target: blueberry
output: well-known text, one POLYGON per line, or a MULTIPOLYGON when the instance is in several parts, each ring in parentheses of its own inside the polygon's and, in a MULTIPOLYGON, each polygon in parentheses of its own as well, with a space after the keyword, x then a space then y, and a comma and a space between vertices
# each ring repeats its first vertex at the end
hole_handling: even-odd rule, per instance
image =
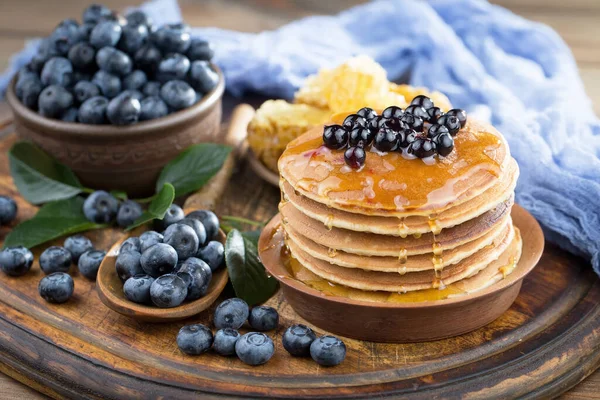
POLYGON ((413 99, 410 104, 413 105, 419 106, 427 110, 433 107, 434 105, 433 101, 428 97, 424 95, 419 95, 414 98, 413 99))
POLYGON ((354 147, 350 147, 345 151, 344 156, 345 161, 347 165, 354 169, 360 169, 365 164, 366 160, 366 154, 364 149, 359 146, 354 147))
POLYGON ((115 265, 116 272, 121 281, 124 282, 131 277, 140 274, 144 274, 144 271, 141 265, 141 254, 135 250, 131 250, 127 252, 120 252, 117 258, 115 265))
POLYGON ((163 242, 173 247, 176 251, 179 259, 186 259, 193 256, 197 253, 199 246, 199 240, 193 228, 188 225, 176 223, 167 227, 164 233, 164 238, 163 242))
POLYGON ((367 107, 363 107, 356 112, 356 114, 364 118, 368 121, 372 119, 378 115, 376 111, 375 111, 371 108, 367 107))
POLYGON ((140 113, 141 111, 141 102, 144 97, 144 95, 138 90, 127 89, 127 90, 122 91, 120 95, 118 96, 126 96, 126 95, 135 99, 139 101, 140 103, 140 113))
POLYGON ((359 126, 351 130, 349 137, 349 146, 359 146, 364 148, 371 144, 374 138, 374 135, 369 128, 359 126))
POLYGON ((369 120, 367 127, 372 133, 373 135, 377 133, 381 128, 385 127, 385 125, 388 120, 382 116, 377 116, 369 120))
POLYGON ((19 246, 15 247, 9 247, 0 251, 0 269, 6 274, 10 276, 21 276, 27 273, 31 268, 34 258, 32 252, 23 246, 19 246))
POLYGON ((279 323, 279 317, 278 313, 274 308, 266 306, 256 306, 251 309, 248 319, 250 326, 254 329, 258 331, 267 331, 272 330, 277 328, 279 323))
POLYGON ((464 127, 467 121, 467 115, 465 111, 466 110, 458 109, 450 109, 446 114, 446 115, 453 116, 457 117, 460 123, 461 128, 464 127))
POLYGON ((57 38, 66 39, 69 46, 71 46, 79 41, 79 26, 78 22, 73 19, 65 19, 59 23, 52 33, 51 33, 50 37, 57 38))
POLYGON ((374 140, 374 147, 378 150, 382 152, 389 152, 394 151, 397 149, 399 142, 397 133, 392 130, 388 128, 382 128, 376 133, 374 140))
POLYGON ((179 80, 173 80, 166 83, 161 87, 161 91, 160 93, 161 97, 169 107, 175 110, 180 110, 192 106, 196 100, 196 93, 192 87, 186 82, 179 80))
POLYGON ((323 141, 326 147, 332 149, 342 149, 346 147, 348 143, 349 137, 348 129, 340 125, 325 125, 323 133, 323 141))
POLYGON ((126 18, 128 25, 135 26, 143 25, 147 26, 151 26, 152 25, 152 21, 151 19, 144 11, 140 10, 134 10, 126 15, 126 18))
POLYGON ((392 118, 400 118, 404 115, 404 111, 399 107, 395 106, 392 106, 385 108, 381 115, 383 116, 382 117, 387 119, 392 118))
POLYGON ((229 356, 235 354, 235 346, 237 342, 241 336, 237 330, 230 328, 225 328, 217 331, 214 337, 213 347, 216 353, 223 356, 229 356))
POLYGON ((69 91, 62 86, 54 85, 49 85, 40 94, 38 100, 38 105, 39 113, 44 116, 50 118, 60 118, 73 104, 73 97, 69 91))
POLYGON ((106 98, 101 96, 95 96, 88 99, 83 102, 78 111, 78 121, 82 123, 89 124, 103 124, 107 122, 106 115, 106 110, 110 101, 106 98))
POLYGON ((447 128, 448 128, 449 132, 452 136, 454 136, 458 133, 461 128, 461 123, 458 117, 453 115, 449 115, 448 113, 439 118, 438 120, 438 124, 443 125, 447 128))
POLYGON ((97 223, 111 223, 116 217, 119 205, 119 203, 117 199, 109 193, 105 191, 100 190, 94 192, 88 196, 84 203, 83 210, 85 216, 89 221, 97 223))
POLYGON ((139 240, 140 251, 143 252, 152 246, 158 243, 163 243, 163 235, 155 231, 146 231, 140 235, 139 240))
POLYGON ((208 61, 201 61, 200 60, 192 62, 189 72, 188 81, 195 90, 202 93, 207 93, 214 89, 217 85, 219 80, 219 76, 212 68, 208 61))
POLYGON ((188 214, 185 218, 190 218, 199 220, 203 225, 205 229, 206 233, 206 239, 210 241, 210 240, 217 239, 220 227, 219 220, 217 216, 212 211, 206 210, 197 210, 188 214))
POLYGON ((185 53, 191 45, 191 37, 189 32, 189 28, 186 24, 178 23, 176 24, 168 24, 163 26, 157 30, 153 38, 154 41, 158 48, 165 52, 185 53))
POLYGON ((211 241, 205 246, 200 248, 197 253, 196 257, 202 260, 208 264, 213 272, 214 272, 224 265, 224 247, 222 243, 217 241, 211 241))
POLYGON ((50 38, 44 38, 41 42, 38 48, 38 51, 32 58, 29 65, 32 71, 41 72, 45 64, 51 57, 63 55, 56 49, 56 43, 50 38))
POLYGON ((434 143, 435 141, 437 151, 439 155, 445 157, 449 155, 452 151, 454 147, 454 140, 449 133, 442 133, 434 138, 434 143))
POLYGON ((435 154, 436 150, 436 145, 430 138, 422 137, 417 137, 411 144, 408 149, 408 152, 419 158, 424 158, 429 157, 435 154))
POLYGON ((350 130, 356 127, 366 127, 368 123, 367 124, 367 120, 363 117, 357 114, 352 114, 347 116, 344 120, 342 124, 347 130, 350 130))
POLYGON ((88 251, 93 249, 94 247, 90 239, 82 235, 75 235, 67 238, 64 243, 64 247, 70 252, 73 262, 77 264, 78 261, 82 254, 88 251))
POLYGON ((100 48, 96 54, 96 62, 99 68, 114 75, 123 76, 129 74, 132 70, 132 62, 129 56, 125 53, 112 47, 106 47, 100 48))
POLYGON ((136 251, 141 253, 141 245, 140 238, 138 237, 130 237, 124 241, 121 245, 120 248, 119 253, 123 253, 131 251, 136 251))
POLYGON ((200 247, 205 245, 207 240, 207 236, 206 231, 203 224, 198 220, 193 218, 186 217, 176 223, 190 226, 194 231, 198 238, 200 247))
POLYGON ((96 24, 94 23, 82 23, 77 29, 77 42, 88 42, 92 31, 96 24))
POLYGON ((161 308, 170 308, 179 306, 185 299, 187 295, 187 286, 183 279, 174 274, 166 274, 157 278, 151 285, 150 292, 152 303, 161 308))
POLYGON ((445 133, 449 133, 449 131, 444 125, 434 124, 430 126, 428 130, 427 135, 429 138, 433 139, 439 135, 445 133))
POLYGON ((122 86, 121 81, 119 77, 102 70, 98 70, 94 75, 91 81, 100 88, 102 95, 110 99, 118 95, 121 91, 122 86))
POLYGON ((160 118, 168 115, 169 111, 167 106, 165 102, 157 96, 150 96, 145 98, 140 102, 141 108, 139 119, 141 121, 143 121, 160 118))
POLYGON ((41 279, 38 286, 38 291, 41 297, 48 302, 53 303, 63 303, 69 300, 73 294, 74 290, 74 283, 72 278, 68 274, 61 272, 55 272, 41 279))
POLYGON ((27 107, 33 110, 37 110, 39 96, 43 89, 43 86, 39 78, 36 74, 32 73, 32 75, 23 78, 19 77, 16 83, 15 87, 15 91, 17 96, 22 103, 27 107))
POLYGON ((122 33, 118 45, 119 48, 129 54, 134 54, 139 49, 147 42, 149 35, 148 29, 146 25, 139 24, 137 25, 132 25, 128 23, 128 24, 122 27, 122 33))
POLYGON ((86 23, 95 23, 104 17, 109 17, 112 13, 110 9, 103 5, 96 4, 92 4, 84 10, 83 15, 83 21, 86 23))
POLYGON ((205 61, 210 61, 214 55, 214 51, 211 44, 207 41, 203 39, 197 38, 193 38, 188 49, 186 53, 187 57, 192 61, 198 61, 196 60, 205 61))
POLYGON ((138 121, 141 110, 141 106, 140 101, 129 93, 123 92, 110 101, 106 110, 106 114, 109 121, 114 125, 129 125, 138 121))
POLYGON ((428 116, 428 122, 433 124, 437 123, 438 120, 443 114, 442 110, 438 107, 432 107, 427 110, 428 116))
POLYGON ((156 277, 172 272, 178 261, 178 257, 177 253, 173 247, 167 244, 162 243, 158 243, 143 251, 140 262, 144 272, 151 276, 156 277))
POLYGON ((122 85, 123 89, 137 90, 141 91, 144 86, 147 82, 147 75, 141 70, 135 70, 123 78, 122 85))
POLYGON ((159 64, 162 59, 162 54, 158 48, 150 44, 146 44, 136 51, 134 57, 134 62, 137 68, 141 69, 148 74, 153 74, 157 69, 159 64))
POLYGON ((275 350, 273 342, 269 337, 262 333, 255 332, 251 332, 244 335, 237 340, 235 347, 236 353, 239 359, 245 363, 254 366, 263 364, 270 360, 273 355, 275 350))
POLYGON ((298 324, 289 327, 283 335, 282 340, 283 347, 293 356, 310 356, 310 347, 313 341, 316 339, 316 335, 312 329, 302 324, 298 324))
POLYGON ((416 139, 417 138, 417 134, 413 129, 407 128, 402 131, 400 137, 401 141, 399 143, 399 147, 404 150, 408 148, 416 139))
POLYGON ((127 299, 133 302, 140 304, 151 304, 151 300, 150 289, 152 284, 155 280, 151 276, 143 274, 139 274, 131 277, 125 281, 123 288, 124 294, 127 299))
POLYGON ((18 211, 18 207, 15 201, 11 198, 7 196, 0 196, 0 225, 4 225, 8 224, 13 221, 16 217, 18 211))
POLYGON ((239 329, 247 319, 249 314, 249 308, 247 303, 241 299, 237 298, 232 298, 224 301, 216 308, 213 317, 214 324, 217 329, 228 328, 239 329))
POLYGON ((96 52, 94 48, 89 43, 81 42, 76 44, 69 50, 68 55, 69 60, 76 69, 87 70, 94 68, 95 62, 96 52))
POLYGON ((408 127, 413 129, 418 132, 422 132, 424 123, 423 119, 415 115, 409 113, 405 113, 400 119, 400 121, 404 122, 408 127))
POLYGON ((161 86, 160 82, 154 81, 148 81, 142 88, 142 92, 146 97, 156 96, 156 97, 160 96, 160 90, 161 86))
POLYGON ((72 261, 72 257, 70 252, 66 249, 62 247, 56 246, 51 246, 42 253, 39 258, 39 263, 42 270, 46 275, 56 272, 68 272, 70 268, 72 261))
POLYGON ((92 29, 89 40, 91 44, 95 47, 99 49, 108 46, 116 46, 120 39, 122 32, 122 28, 120 24, 116 22, 108 20, 105 20, 100 22, 92 29))
POLYGON ((169 226, 180 221, 184 218, 184 213, 182 208, 176 204, 172 204, 169 208, 165 214, 163 219, 155 221, 155 222, 159 230, 165 230, 169 226))
POLYGON ((422 107, 417 105, 409 105, 405 110, 405 114, 410 114, 421 119, 422 120, 427 120, 429 119, 429 115, 426 110, 422 107))
POLYGON ((136 202, 131 200, 127 200, 122 203, 119 208, 116 219, 119 226, 123 227, 127 227, 133 224, 134 221, 142 215, 143 211, 141 206, 136 202))
POLYGON ((100 90, 97 85, 91 82, 83 80, 76 83, 73 89, 73 93, 76 104, 81 104, 90 98, 95 97, 100 95, 100 90))
POLYGON ((191 257, 182 263, 177 273, 188 285, 187 300, 195 300, 205 295, 207 292, 212 276, 211 268, 203 261, 197 258, 191 257))
POLYGON ((211 330, 207 327, 201 324, 196 324, 192 325, 188 325, 181 328, 177 336, 177 345, 181 351, 189 355, 198 355, 207 352, 213 344, 213 335, 211 330))
POLYGON ((313 341, 310 347, 310 354, 314 361, 323 366, 334 366, 340 364, 345 359, 346 353, 346 346, 341 340, 333 336, 326 335, 320 337, 313 341))
POLYGON ((156 79, 160 82, 164 83, 173 80, 184 80, 190 68, 190 62, 188 58, 181 54, 177 53, 169 53, 159 64, 156 73, 156 79))
POLYGON ((99 268, 106 254, 106 251, 96 250, 91 250, 82 254, 78 261, 77 265, 80 272, 83 276, 90 280, 96 280, 99 268))

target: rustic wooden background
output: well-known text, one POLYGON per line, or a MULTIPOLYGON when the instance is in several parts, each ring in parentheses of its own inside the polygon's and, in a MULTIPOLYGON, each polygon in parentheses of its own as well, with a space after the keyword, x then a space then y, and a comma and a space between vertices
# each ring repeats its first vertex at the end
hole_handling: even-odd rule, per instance
MULTIPOLYGON (((557 30, 571 48, 578 63, 586 89, 594 104, 596 112, 600 114, 600 22, 600 0, 491 0, 495 3, 502 5, 527 18, 545 23, 557 30)), ((364 1, 362 0, 179 0, 186 22, 195 26, 213 26, 250 32, 276 28, 294 19, 315 14, 331 14, 364 1)), ((81 12, 90 1, 82 0, 1 0, 0 5, 0 71, 7 66, 10 55, 22 48, 24 40, 48 34, 60 20, 69 17, 80 18, 81 12)), ((250 209, 255 216, 264 216, 266 210, 272 208, 272 204, 261 204, 261 196, 273 197, 273 193, 253 193, 250 200, 241 205, 236 202, 233 191, 227 198, 228 213, 248 214, 250 209)), ((0 399, 36 399, 44 397, 20 383, 0 374, 0 399)), ((597 372, 562 397, 564 399, 600 399, 600 372, 597 372)), ((121 9, 124 3, 133 5, 141 3, 141 0, 104 0, 99 1, 115 9, 121 9)), ((8 113, 6 104, 0 104, 0 120, 5 120, 8 113)), ((244 182, 243 178, 237 178, 235 182, 244 182)), ((242 170, 241 174, 252 174, 242 170)), ((246 186, 249 191, 253 188, 246 186)))

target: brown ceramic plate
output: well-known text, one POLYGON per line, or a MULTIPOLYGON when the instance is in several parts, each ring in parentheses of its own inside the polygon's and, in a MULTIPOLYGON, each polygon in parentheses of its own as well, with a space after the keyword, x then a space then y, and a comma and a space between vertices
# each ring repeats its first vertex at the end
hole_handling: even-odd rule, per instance
POLYGON ((409 303, 381 303, 361 301, 340 297, 326 295, 293 278, 284 265, 280 251, 274 251, 276 244, 271 243, 272 233, 279 223, 280 218, 278 214, 264 229, 259 242, 260 257, 269 273, 278 279, 286 299, 298 314, 321 329, 337 334, 357 339, 378 342, 408 342, 431 341, 463 334, 488 324, 497 318, 509 308, 518 295, 524 278, 535 267, 541 256, 544 246, 544 236, 538 223, 528 212, 516 204, 512 211, 513 223, 520 229, 523 242, 523 250, 521 258, 515 270, 505 279, 481 291, 450 299, 409 303))
MULTIPOLYGON (((212 305, 224 289, 228 281, 228 274, 226 268, 222 268, 218 272, 214 273, 206 295, 199 299, 189 302, 185 302, 180 306, 172 308, 160 308, 150 305, 137 304, 128 300, 123 293, 123 284, 116 273, 115 265, 121 244, 130 236, 138 236, 146 229, 137 229, 113 245, 100 266, 97 278, 97 291, 102 302, 108 307, 121 314, 141 321, 152 322, 166 322, 182 320, 202 312, 212 305)), ((219 242, 225 243, 225 234, 220 230, 219 242)))

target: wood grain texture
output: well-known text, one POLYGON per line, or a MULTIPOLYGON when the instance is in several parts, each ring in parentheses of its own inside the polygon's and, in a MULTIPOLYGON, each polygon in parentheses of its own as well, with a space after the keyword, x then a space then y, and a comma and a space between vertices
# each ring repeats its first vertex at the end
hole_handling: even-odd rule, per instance
MULTIPOLYGON (((528 18, 548 23, 561 34, 572 49, 582 72, 582 79, 598 113, 600 110, 600 66, 598 44, 600 25, 593 23, 600 18, 600 2, 593 0, 560 1, 556 0, 492 0, 528 18)), ((193 25, 214 26, 252 32, 275 28, 295 18, 316 13, 324 14, 336 12, 362 1, 358 0, 330 0, 326 1, 310 0, 179 0, 180 5, 187 21, 193 25)), ((66 0, 59 2, 43 2, 31 0, 5 0, 0 3, 0 69, 5 69, 10 55, 21 48, 26 39, 48 33, 60 19, 78 15, 88 2, 83 0, 66 0)), ((266 221, 276 206, 278 199, 277 189, 260 183, 246 165, 242 165, 234 177, 235 184, 228 188, 219 207, 221 213, 242 215, 266 221)), ((600 399, 600 372, 599 371, 563 396, 568 400, 600 399)), ((26 387, 0 374, 0 398, 42 398, 26 387)), ((34 386, 38 384, 7 367, 1 367, 1 371, 34 386)), ((122 8, 124 3, 116 0, 104 0, 108 5, 115 9, 122 8)), ((138 4, 142 0, 130 0, 127 4, 138 4)), ((587 348, 592 356, 598 348, 587 348)), ((584 314, 585 310, 578 309, 572 312, 584 314)), ((23 216, 31 215, 31 211, 25 210, 23 216)), ((2 187, 2 194, 13 194, 12 190, 6 193, 2 187)), ((1 114, 6 116, 6 106, 1 114)), ((7 233, 0 230, 0 237, 7 233)))

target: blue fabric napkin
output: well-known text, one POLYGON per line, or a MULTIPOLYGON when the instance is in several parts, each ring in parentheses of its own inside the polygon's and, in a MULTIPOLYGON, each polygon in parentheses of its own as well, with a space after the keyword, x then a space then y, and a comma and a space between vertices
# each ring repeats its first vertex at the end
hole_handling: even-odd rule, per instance
MULTIPOLYGON (((536 217, 544 227, 547 239, 570 251, 590 259, 596 272, 600 274, 600 124, 586 95, 570 50, 556 33, 546 26, 523 19, 502 8, 480 0, 438 0, 427 2, 407 0, 380 0, 350 9, 336 16, 321 16, 302 19, 274 31, 251 34, 208 28, 194 28, 194 34, 207 38, 215 44, 215 60, 225 72, 228 90, 236 96, 252 91, 276 97, 291 98, 306 76, 323 67, 332 67, 355 55, 364 54, 371 56, 384 66, 391 80, 409 74, 411 84, 439 90, 447 94, 454 105, 466 109, 470 114, 490 121, 505 135, 522 171, 515 199, 536 217)), ((176 0, 155 0, 142 6, 158 24, 182 20, 176 0)), ((15 56, 10 69, 0 78, 0 91, 14 72, 28 61, 38 42, 30 42, 22 53, 15 56)))

